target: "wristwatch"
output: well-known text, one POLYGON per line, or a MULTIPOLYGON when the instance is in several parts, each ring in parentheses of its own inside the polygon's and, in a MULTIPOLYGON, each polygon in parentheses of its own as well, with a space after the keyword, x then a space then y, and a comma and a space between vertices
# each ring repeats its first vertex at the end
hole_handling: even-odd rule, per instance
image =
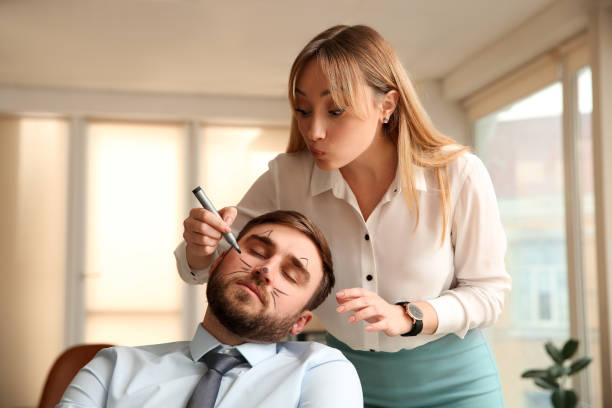
POLYGON ((423 326, 423 312, 418 306, 413 303, 409 302, 398 302, 395 304, 403 307, 407 315, 412 319, 413 323, 412 329, 408 332, 400 335, 405 337, 410 336, 415 336, 422 332, 423 326))

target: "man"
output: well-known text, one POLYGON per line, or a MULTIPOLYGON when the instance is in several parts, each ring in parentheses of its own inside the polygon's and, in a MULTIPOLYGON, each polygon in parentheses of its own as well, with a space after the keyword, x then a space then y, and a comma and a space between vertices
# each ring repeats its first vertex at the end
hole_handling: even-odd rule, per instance
POLYGON ((280 342, 284 336, 301 332, 312 318, 312 312, 330 294, 334 279, 330 250, 322 234, 315 225, 299 213, 288 211, 275 211, 253 219, 245 226, 237 238, 242 254, 234 250, 225 251, 212 265, 206 292, 208 307, 192 341, 136 347, 114 347, 103 350, 79 372, 66 391, 58 407, 199 407, 331 407, 363 407, 362 394, 359 379, 354 368, 339 351, 314 342, 280 342), (215 365, 222 360, 223 369, 215 365))

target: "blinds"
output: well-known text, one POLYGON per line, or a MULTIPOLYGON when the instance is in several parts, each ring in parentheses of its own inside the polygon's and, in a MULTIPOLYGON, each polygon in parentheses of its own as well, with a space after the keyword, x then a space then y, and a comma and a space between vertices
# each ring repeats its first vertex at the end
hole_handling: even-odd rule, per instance
POLYGON ((558 46, 483 88, 465 99, 462 104, 470 122, 474 121, 506 106, 513 102, 529 95, 561 79, 564 69, 574 72, 589 64, 589 53, 586 33, 582 33, 558 46))

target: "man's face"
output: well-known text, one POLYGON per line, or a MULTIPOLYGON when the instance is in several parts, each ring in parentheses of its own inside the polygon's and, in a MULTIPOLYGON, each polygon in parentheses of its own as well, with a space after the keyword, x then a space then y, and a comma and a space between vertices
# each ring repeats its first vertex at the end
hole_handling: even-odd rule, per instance
POLYGON ((314 294, 322 279, 323 273, 322 262, 315 245, 309 238, 300 232, 287 226, 274 224, 262 224, 254 227, 238 241, 243 254, 231 250, 213 264, 207 288, 207 298, 212 312, 223 325, 236 334, 251 341, 276 342, 290 332, 297 335, 312 317, 312 313, 302 310, 314 294))

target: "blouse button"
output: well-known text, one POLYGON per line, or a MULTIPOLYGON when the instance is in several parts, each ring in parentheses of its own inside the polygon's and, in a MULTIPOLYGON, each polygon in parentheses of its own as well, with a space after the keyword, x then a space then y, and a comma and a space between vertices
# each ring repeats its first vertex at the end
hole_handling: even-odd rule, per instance
POLYGON ((370 239, 369 234, 365 234, 365 240, 369 240, 370 239))
POLYGON ((371 275, 367 275, 366 278, 369 282, 370 281, 373 279, 373 276, 371 275))

